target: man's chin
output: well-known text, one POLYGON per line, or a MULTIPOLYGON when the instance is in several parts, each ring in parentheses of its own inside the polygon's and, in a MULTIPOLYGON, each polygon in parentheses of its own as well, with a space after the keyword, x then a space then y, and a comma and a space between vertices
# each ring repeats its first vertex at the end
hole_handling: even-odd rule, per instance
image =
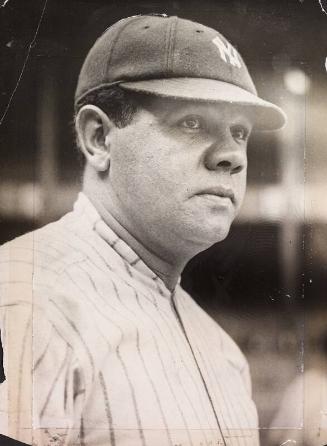
POLYGON ((193 239, 198 241, 199 246, 203 246, 201 250, 205 250, 216 243, 223 241, 228 235, 230 230, 230 224, 225 224, 217 225, 216 225, 204 228, 204 226, 200 227, 197 236, 193 239))
POLYGON ((211 246, 216 243, 223 241, 228 236, 229 232, 229 228, 225 230, 221 230, 214 233, 212 235, 208 240, 208 244, 211 246))

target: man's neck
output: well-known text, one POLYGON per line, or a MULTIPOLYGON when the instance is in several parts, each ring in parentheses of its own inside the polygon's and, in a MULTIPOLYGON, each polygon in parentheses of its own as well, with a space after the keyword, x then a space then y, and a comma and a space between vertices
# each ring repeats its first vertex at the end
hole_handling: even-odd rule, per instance
POLYGON ((108 204, 104 205, 100 197, 95 196, 84 189, 84 192, 92 203, 106 224, 115 232, 117 236, 125 242, 141 259, 165 284, 170 291, 173 291, 179 279, 181 273, 186 263, 170 262, 161 257, 134 236, 131 233, 117 217, 115 217, 115 212, 108 204))

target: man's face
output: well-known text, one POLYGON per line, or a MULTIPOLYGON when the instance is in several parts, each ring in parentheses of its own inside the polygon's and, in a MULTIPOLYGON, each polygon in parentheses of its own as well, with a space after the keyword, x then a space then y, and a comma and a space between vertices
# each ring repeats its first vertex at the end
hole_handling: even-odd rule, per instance
POLYGON ((225 238, 242 203, 246 187, 247 155, 247 142, 252 126, 250 118, 242 108, 226 104, 171 101, 156 99, 136 114, 132 123, 123 129, 114 129, 111 140, 111 156, 108 180, 108 189, 118 218, 134 237, 149 247, 164 252, 180 251, 181 255, 193 250, 200 251, 225 238))

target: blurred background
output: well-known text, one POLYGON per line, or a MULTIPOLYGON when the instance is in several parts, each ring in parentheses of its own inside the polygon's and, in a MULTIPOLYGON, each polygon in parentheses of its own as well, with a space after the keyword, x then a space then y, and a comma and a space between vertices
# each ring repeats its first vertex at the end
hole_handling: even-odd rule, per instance
POLYGON ((327 394, 323 398, 324 381, 327 369, 326 314, 327 205, 324 200, 327 190, 327 75, 325 66, 327 53, 327 16, 322 9, 323 2, 311 0, 236 0, 174 0, 98 1, 84 0, 55 0, 27 2, 23 0, 0 0, 0 145, 1 151, 0 174, 0 243, 4 242, 59 217, 70 209, 80 187, 81 163, 74 141, 73 122, 73 99, 77 76, 86 53, 98 35, 114 22, 122 17, 142 13, 165 13, 195 20, 218 29, 238 48, 245 60, 261 95, 283 107, 289 116, 288 126, 279 132, 253 134, 249 147, 248 193, 241 214, 234 224, 229 238, 193 259, 184 272, 183 285, 206 310, 233 336, 249 360, 253 383, 253 396, 259 411, 262 445, 274 445, 292 439, 299 444, 323 444, 323 429, 327 427, 327 394), (306 434, 306 423, 310 423, 304 402, 314 399, 311 411, 318 426, 311 440, 306 434), (319 391, 318 397, 306 392, 315 386, 319 391))

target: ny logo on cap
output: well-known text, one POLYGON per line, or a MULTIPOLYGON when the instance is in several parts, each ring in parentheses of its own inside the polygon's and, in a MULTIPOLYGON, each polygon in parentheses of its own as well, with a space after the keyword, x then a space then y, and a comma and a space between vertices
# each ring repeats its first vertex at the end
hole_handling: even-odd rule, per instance
POLYGON ((241 62, 240 62, 238 54, 235 48, 228 42, 224 43, 217 35, 212 41, 218 48, 220 53, 220 57, 225 61, 223 62, 229 63, 234 66, 238 68, 241 68, 241 62))

